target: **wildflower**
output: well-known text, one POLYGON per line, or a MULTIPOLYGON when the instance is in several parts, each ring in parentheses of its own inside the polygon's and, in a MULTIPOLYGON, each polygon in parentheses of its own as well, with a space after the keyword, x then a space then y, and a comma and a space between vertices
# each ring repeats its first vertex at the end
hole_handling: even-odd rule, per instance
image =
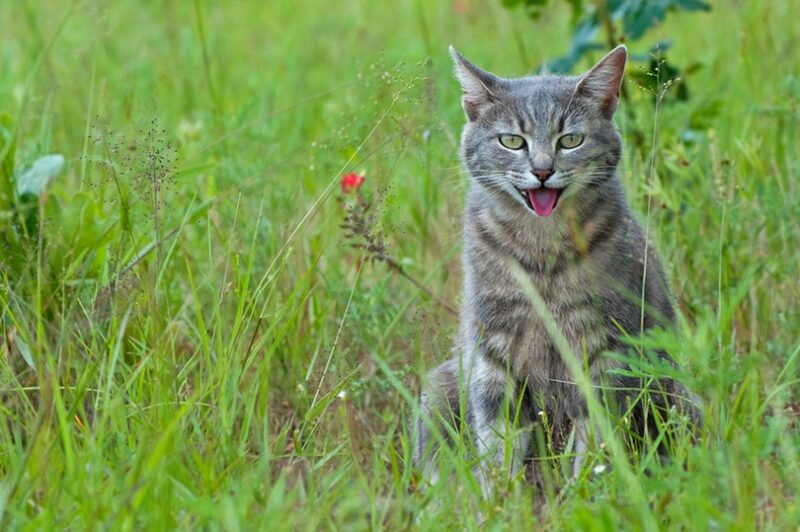
POLYGON ((343 175, 340 181, 341 189, 343 193, 347 194, 354 190, 356 190, 362 186, 366 177, 352 172, 347 174, 343 175))

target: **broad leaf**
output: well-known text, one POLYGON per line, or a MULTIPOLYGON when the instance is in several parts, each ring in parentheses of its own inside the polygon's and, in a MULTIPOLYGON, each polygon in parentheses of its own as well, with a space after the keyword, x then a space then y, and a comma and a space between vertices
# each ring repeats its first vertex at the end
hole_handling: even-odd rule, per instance
POLYGON ((585 54, 591 51, 604 49, 604 46, 596 42, 596 39, 599 28, 597 21, 594 17, 589 17, 580 24, 576 29, 573 36, 570 50, 567 55, 555 59, 546 63, 540 68, 540 72, 561 73, 569 73, 585 54))
POLYGON ((20 337, 16 335, 14 342, 27 365, 33 370, 36 371, 36 367, 32 356, 30 348, 26 342, 20 337))
POLYGON ((53 155, 47 155, 35 161, 31 167, 17 176, 16 181, 17 194, 20 196, 29 195, 39 197, 46 186, 51 179, 60 173, 64 163, 64 157, 58 153, 53 155))

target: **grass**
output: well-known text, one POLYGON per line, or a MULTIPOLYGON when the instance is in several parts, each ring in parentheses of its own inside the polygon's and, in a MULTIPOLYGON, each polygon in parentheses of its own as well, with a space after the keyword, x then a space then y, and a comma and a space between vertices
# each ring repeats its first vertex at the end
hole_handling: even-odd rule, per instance
MULTIPOLYGON (((480 512, 490 529, 506 526, 581 529, 794 529, 800 526, 800 305, 800 217, 798 101, 800 94, 798 3, 720 0, 709 14, 673 14, 651 37, 672 39, 671 60, 701 66, 688 77, 691 99, 654 110, 651 95, 633 85, 617 121, 627 142, 623 176, 630 200, 647 224, 663 256, 684 319, 679 329, 647 340, 670 351, 679 362, 679 376, 703 398, 707 423, 696 446, 683 439, 672 444, 676 460, 663 464, 644 452, 624 467, 584 476, 560 493, 551 485, 535 504, 531 485, 502 479, 495 500, 483 502, 467 461, 456 451, 441 460, 454 480, 421 490, 419 474, 410 465, 410 431, 420 374, 446 357, 457 322, 453 315, 382 262, 368 262, 340 228, 352 194, 339 201, 338 178, 349 170, 365 174, 364 195, 373 205, 370 221, 399 265, 439 298, 458 306, 460 220, 465 180, 458 166, 457 139, 463 119, 446 47, 451 41, 476 63, 502 74, 519 75, 567 49, 569 20, 555 6, 537 23, 500 7, 500 2, 313 3, 309 2, 23 2, 1 4, 0 107, 18 147, 13 162, 20 169, 48 153, 62 153, 68 162, 30 212, 37 224, 16 241, 9 236, 14 214, 0 205, 0 451, 0 526, 5 529, 158 529, 475 528, 480 512)), ((593 454, 589 465, 603 465, 607 458, 593 454)))

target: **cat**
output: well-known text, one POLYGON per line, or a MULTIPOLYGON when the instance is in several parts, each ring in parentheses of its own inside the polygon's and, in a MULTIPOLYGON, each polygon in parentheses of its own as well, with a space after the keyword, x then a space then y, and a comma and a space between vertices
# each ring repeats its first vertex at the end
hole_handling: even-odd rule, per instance
MULTIPOLYGON (((487 470, 503 466, 508 415, 524 428, 546 413, 549 425, 574 429, 573 475, 578 475, 594 431, 588 422, 587 404, 562 356, 580 357, 581 366, 587 365, 592 384, 627 390, 613 396, 622 411, 641 396, 642 380, 608 371, 622 364, 603 352, 626 350, 623 338, 654 326, 670 327, 676 319, 666 277, 657 253, 629 208, 618 173, 623 143, 612 120, 617 105, 627 58, 626 46, 618 46, 581 77, 543 75, 514 79, 502 78, 478 68, 450 47, 463 93, 462 104, 467 120, 462 133, 461 158, 471 178, 465 206, 463 238, 463 303, 454 357, 428 373, 421 397, 422 417, 418 425, 414 459, 435 482, 436 472, 431 459, 439 440, 431 432, 437 429, 446 438, 448 431, 435 423, 444 419, 455 425, 464 419, 483 462, 475 471, 485 495, 492 492, 487 470), (570 347, 568 354, 559 350, 519 279, 520 272, 539 294, 570 347)), ((695 420, 701 416, 683 386, 668 379, 659 379, 651 386, 665 409, 676 404, 695 420)), ((531 446, 531 430, 516 430, 511 441, 510 474, 518 473, 531 446)), ((648 408, 640 401, 637 431, 642 429, 648 408)))

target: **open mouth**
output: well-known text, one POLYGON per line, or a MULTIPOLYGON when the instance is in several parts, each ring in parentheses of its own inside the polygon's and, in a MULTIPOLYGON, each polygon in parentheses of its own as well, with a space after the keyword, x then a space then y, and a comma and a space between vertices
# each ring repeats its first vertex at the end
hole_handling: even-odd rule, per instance
POLYGON ((546 217, 550 215, 556 207, 563 189, 557 189, 541 187, 536 189, 518 189, 528 207, 535 212, 535 214, 542 217, 546 217))

